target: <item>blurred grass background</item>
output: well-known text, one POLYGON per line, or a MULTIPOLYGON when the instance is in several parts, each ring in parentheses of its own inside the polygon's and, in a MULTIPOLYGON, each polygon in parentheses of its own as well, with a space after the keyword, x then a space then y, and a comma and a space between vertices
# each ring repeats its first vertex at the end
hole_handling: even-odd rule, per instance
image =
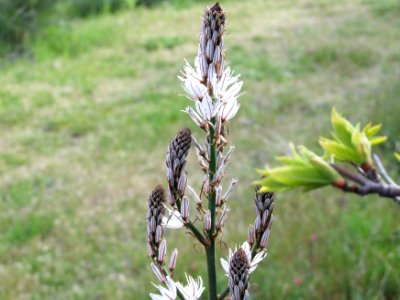
MULTIPOLYGON (((120 0, 114 10, 107 0, 95 9, 86 6, 97 1, 74 0, 57 2, 29 10, 34 14, 32 29, 21 29, 14 40, 1 28, 0 95, 0 299, 147 299, 155 278, 150 270, 146 249, 145 218, 148 194, 155 185, 164 182, 164 158, 167 145, 178 129, 189 126, 199 137, 200 133, 180 110, 191 104, 185 97, 176 76, 182 67, 184 57, 191 61, 195 56, 202 12, 207 1, 170 1, 148 8, 120 0)), ((223 237, 231 247, 245 239, 248 225, 254 218, 252 182, 257 178, 255 168, 272 163, 274 156, 288 152, 288 142, 317 146, 317 135, 328 133, 330 109, 335 106, 354 122, 382 122, 390 141, 377 150, 382 154, 391 173, 398 178, 400 171, 391 154, 399 146, 400 128, 400 4, 398 0, 278 1, 221 1, 228 15, 227 60, 242 77, 246 93, 240 99, 241 109, 231 126, 231 141, 237 147, 226 178, 237 177, 241 183, 230 201, 232 210, 223 237)), ((374 197, 358 198, 327 189, 305 194, 294 192, 278 195, 268 257, 251 277, 253 299, 400 299, 400 209, 388 200, 374 197)), ((178 279, 183 280, 184 271, 206 278, 204 254, 181 232, 168 232, 169 250, 179 246, 178 279)), ((190 184, 199 188, 201 177, 192 153, 188 167, 190 184)), ((221 290, 227 283, 221 272, 219 283, 221 290)), ((227 249, 221 244, 218 255, 227 255, 227 249)))

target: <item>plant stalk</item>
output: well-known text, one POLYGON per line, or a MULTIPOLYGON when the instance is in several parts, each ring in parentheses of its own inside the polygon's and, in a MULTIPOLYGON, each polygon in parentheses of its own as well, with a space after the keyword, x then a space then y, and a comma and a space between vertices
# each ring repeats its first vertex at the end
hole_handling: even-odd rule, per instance
MULTIPOLYGON (((209 180, 211 192, 209 193, 208 198, 209 209, 211 214, 211 228, 209 232, 209 247, 206 248, 207 262, 208 275, 209 295, 208 300, 217 300, 217 283, 216 272, 215 249, 215 229, 216 207, 216 195, 214 186, 212 184, 216 172, 217 162, 217 155, 216 146, 214 143, 214 128, 210 125, 209 136, 209 152, 210 156, 209 169, 209 180)), ((215 118, 211 118, 211 123, 215 126, 215 118)))
MULTIPOLYGON (((192 222, 193 221, 187 220, 189 221, 185 222, 184 226, 191 231, 192 234, 196 237, 198 241, 206 247, 208 246, 208 242, 206 238, 204 236, 192 222)), ((181 200, 177 200, 177 205, 179 212, 181 209, 181 200)))

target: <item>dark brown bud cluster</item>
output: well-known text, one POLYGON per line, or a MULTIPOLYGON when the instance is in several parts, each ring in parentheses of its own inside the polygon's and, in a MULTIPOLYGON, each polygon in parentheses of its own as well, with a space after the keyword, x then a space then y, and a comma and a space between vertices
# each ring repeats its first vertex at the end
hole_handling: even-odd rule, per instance
POLYGON ((191 145, 191 131, 187 128, 186 128, 179 131, 175 138, 170 143, 167 150, 166 161, 166 174, 169 186, 169 191, 170 203, 173 207, 177 199, 182 199, 185 193, 187 182, 186 171, 185 173, 186 158, 191 145))
POLYGON ((264 249, 267 245, 269 237, 271 225, 272 225, 272 216, 274 205, 274 200, 275 196, 273 192, 268 192, 264 193, 259 191, 260 187, 258 185, 256 188, 255 202, 256 212, 256 219, 254 225, 254 227, 250 226, 248 232, 248 241, 250 245, 256 244, 258 248, 264 249))
POLYGON ((166 201, 165 192, 163 186, 159 184, 152 192, 148 200, 147 225, 147 233, 148 247, 149 255, 154 258, 158 256, 159 250, 163 240, 163 234, 162 219, 164 215, 165 209, 164 205, 166 201))
POLYGON ((215 5, 206 8, 203 18, 202 31, 200 38, 199 51, 198 55, 201 72, 203 79, 203 81, 209 90, 209 94, 212 95, 212 86, 211 82, 215 75, 218 80, 221 76, 224 68, 223 45, 224 44, 223 37, 225 26, 225 15, 220 5, 217 2, 215 5))
POLYGON ((247 256, 245 252, 242 248, 239 248, 234 254, 231 259, 229 269, 229 284, 230 294, 231 300, 247 300, 249 297, 247 289, 248 289, 249 273, 250 264, 248 260, 247 256))

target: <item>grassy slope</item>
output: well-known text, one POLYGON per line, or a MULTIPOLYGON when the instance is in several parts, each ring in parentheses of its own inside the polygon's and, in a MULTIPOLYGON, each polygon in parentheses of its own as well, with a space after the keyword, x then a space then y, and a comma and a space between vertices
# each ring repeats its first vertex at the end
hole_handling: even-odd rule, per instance
MULTIPOLYGON (((145 299, 155 279, 149 270, 145 244, 145 221, 146 199, 152 187, 164 179, 164 151, 169 140, 180 127, 189 126, 197 132, 187 117, 178 111, 190 103, 184 98, 176 77, 185 59, 195 55, 202 4, 179 10, 168 8, 127 12, 50 28, 44 31, 34 47, 38 62, 19 62, 4 69, 0 75, 0 198, 0 299, 145 299)), ((246 94, 241 97, 242 108, 231 128, 231 138, 237 149, 228 176, 239 178, 241 185, 232 198, 231 222, 225 230, 224 239, 239 242, 245 238, 247 226, 253 219, 251 182, 256 178, 255 168, 272 161, 273 156, 287 151, 287 141, 315 144, 317 135, 328 128, 330 107, 335 105, 353 120, 382 120, 390 134, 400 136, 399 122, 400 108, 398 104, 400 65, 399 11, 390 11, 391 0, 375 6, 357 1, 266 1, 258 0, 225 3, 229 19, 229 34, 226 39, 228 60, 245 82, 246 94)), ((327 189, 304 195, 294 192, 279 196, 268 258, 252 277, 252 292, 255 299, 379 299, 400 297, 400 241, 399 208, 386 200, 353 198, 327 189), (316 241, 309 239, 315 233, 316 241)), ((199 249, 183 238, 183 232, 169 233, 169 250, 175 245, 180 247, 179 273, 205 274, 204 260, 192 263, 193 252, 199 249)), ((191 181, 195 187, 200 175, 194 171, 196 166, 192 156, 189 168, 191 181)), ((387 150, 392 150, 396 140, 392 139, 387 150)), ((222 274, 219 278, 221 287, 226 281, 222 274)), ((226 255, 227 250, 221 247, 220 254, 226 255)))

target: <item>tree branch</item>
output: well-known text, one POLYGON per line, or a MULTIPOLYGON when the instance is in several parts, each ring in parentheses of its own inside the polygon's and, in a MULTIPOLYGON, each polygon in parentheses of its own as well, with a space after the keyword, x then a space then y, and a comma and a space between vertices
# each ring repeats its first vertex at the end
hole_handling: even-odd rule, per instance
POLYGON ((373 154, 372 157, 376 166, 377 167, 379 172, 387 183, 391 185, 398 186, 399 186, 388 174, 386 170, 383 165, 381 160, 377 154, 373 154))
POLYGON ((376 194, 382 197, 391 198, 398 204, 400 205, 400 202, 398 198, 400 198, 400 186, 391 184, 386 184, 382 182, 376 182, 369 179, 358 173, 354 173, 340 166, 333 164, 331 164, 334 169, 342 176, 347 179, 357 184, 352 184, 346 181, 340 181, 333 183, 334 187, 341 189, 346 192, 357 194, 361 196, 372 194, 376 194))

